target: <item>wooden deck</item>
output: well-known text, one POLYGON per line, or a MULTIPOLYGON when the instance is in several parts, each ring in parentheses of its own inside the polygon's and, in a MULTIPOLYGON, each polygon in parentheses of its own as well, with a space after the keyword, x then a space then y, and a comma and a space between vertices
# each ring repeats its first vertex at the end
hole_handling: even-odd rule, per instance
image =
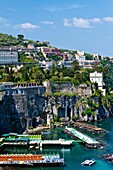
POLYGON ((88 124, 80 122, 75 122, 75 124, 74 122, 72 126, 76 128, 85 130, 90 131, 97 133, 103 133, 107 132, 105 129, 99 128, 95 126, 88 124))

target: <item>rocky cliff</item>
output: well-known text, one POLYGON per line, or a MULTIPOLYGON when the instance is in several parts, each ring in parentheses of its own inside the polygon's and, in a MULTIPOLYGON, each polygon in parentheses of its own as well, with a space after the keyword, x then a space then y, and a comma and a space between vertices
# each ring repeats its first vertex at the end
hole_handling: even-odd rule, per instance
POLYGON ((49 95, 44 96, 45 90, 46 89, 42 86, 43 87, 27 88, 17 88, 7 89, 5 94, 2 99, 0 103, 0 127, 1 131, 0 132, 3 133, 16 132, 21 133, 26 129, 30 127, 36 127, 40 121, 40 118, 43 118, 46 123, 47 123, 52 120, 54 121, 54 117, 57 117, 58 119, 63 118, 66 120, 70 120, 77 119, 83 121, 96 120, 102 117, 110 114, 109 110, 108 110, 105 105, 104 107, 101 100, 98 96, 78 96, 74 95, 70 96, 61 95, 57 96, 47 96, 49 95))

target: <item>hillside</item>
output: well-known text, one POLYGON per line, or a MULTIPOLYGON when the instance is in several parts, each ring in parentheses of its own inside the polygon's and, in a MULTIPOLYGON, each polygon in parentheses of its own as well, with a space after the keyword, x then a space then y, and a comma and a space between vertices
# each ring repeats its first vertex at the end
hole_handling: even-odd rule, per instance
POLYGON ((34 44, 36 47, 41 46, 47 46, 47 44, 41 43, 40 42, 40 41, 29 40, 24 38, 24 35, 20 34, 16 36, 18 37, 15 37, 11 35, 0 33, 0 46, 24 46, 25 47, 29 44, 34 44))
POLYGON ((17 45, 19 43, 18 39, 14 37, 11 35, 0 33, 0 46, 6 46, 17 45))

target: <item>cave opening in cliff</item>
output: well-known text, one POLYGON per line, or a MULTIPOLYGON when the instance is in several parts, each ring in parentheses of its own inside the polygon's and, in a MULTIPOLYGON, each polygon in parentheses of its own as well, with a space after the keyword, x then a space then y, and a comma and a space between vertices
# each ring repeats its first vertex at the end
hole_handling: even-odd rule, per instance
POLYGON ((58 119, 64 117, 65 117, 65 108, 59 107, 58 110, 58 119))
POLYGON ((27 120, 28 119, 24 118, 22 120, 22 126, 24 130, 27 128, 27 120))
POLYGON ((36 128, 37 126, 37 118, 33 118, 32 120, 32 124, 33 128, 36 128))
POLYGON ((69 119, 70 121, 71 117, 71 110, 68 106, 67 111, 67 116, 69 119))

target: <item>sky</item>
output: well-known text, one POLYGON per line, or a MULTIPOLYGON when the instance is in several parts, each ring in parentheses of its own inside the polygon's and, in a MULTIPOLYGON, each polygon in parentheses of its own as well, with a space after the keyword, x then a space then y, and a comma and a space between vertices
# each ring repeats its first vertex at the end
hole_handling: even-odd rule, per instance
POLYGON ((104 56, 109 56, 113 57, 113 0, 0 0, 0 32, 12 35, 17 37, 18 34, 23 34, 26 39, 29 39, 43 41, 49 41, 51 45, 58 48, 62 48, 72 50, 77 50, 84 51, 91 54, 95 53, 104 56))

